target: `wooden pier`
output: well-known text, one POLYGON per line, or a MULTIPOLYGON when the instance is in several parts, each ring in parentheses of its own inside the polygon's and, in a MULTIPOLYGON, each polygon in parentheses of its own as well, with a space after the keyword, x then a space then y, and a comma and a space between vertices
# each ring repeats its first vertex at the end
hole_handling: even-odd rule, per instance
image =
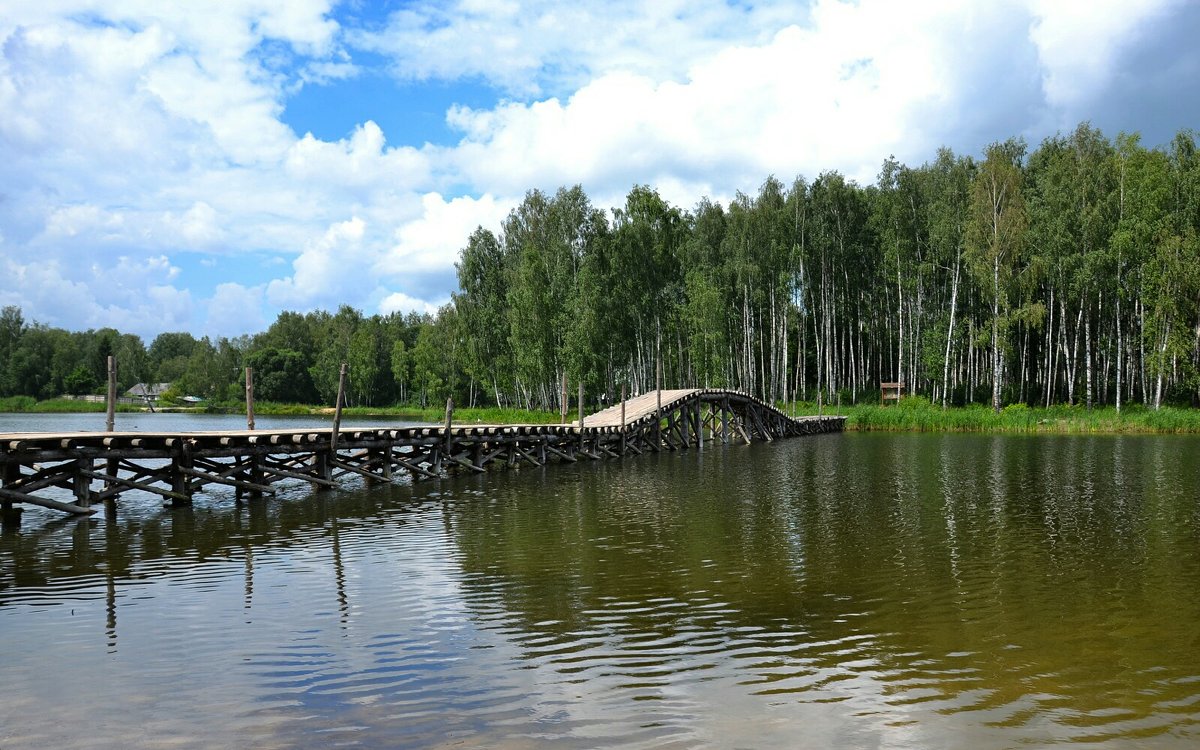
POLYGON ((239 498, 273 496, 276 483, 286 480, 306 482, 317 488, 333 488, 345 477, 361 477, 371 481, 424 480, 459 472, 485 472, 491 468, 604 459, 651 451, 703 449, 706 443, 749 442, 842 431, 846 417, 830 416, 793 418, 755 398, 735 391, 710 389, 654 390, 569 424, 533 425, 485 425, 299 429, 172 433, 106 432, 0 434, 0 506, 7 521, 19 517, 21 505, 39 506, 73 514, 91 514, 96 503, 115 501, 123 493, 135 491, 157 494, 167 503, 186 504, 207 485, 232 486, 239 498), (44 496, 45 489, 66 489, 71 497, 59 500, 44 496))

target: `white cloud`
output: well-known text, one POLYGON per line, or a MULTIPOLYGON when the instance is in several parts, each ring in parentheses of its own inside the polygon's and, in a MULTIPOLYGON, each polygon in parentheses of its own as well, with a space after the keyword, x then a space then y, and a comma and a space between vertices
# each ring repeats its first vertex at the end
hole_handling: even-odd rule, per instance
POLYGON ((363 242, 367 231, 367 223, 357 216, 349 220, 331 225, 320 238, 310 243, 293 262, 293 274, 289 277, 270 281, 266 291, 268 301, 276 307, 309 310, 319 306, 336 307, 340 301, 362 296, 364 288, 373 288, 373 278, 367 271, 373 265, 375 252, 363 242))
POLYGON ((387 148, 383 132, 375 122, 369 120, 356 128, 349 138, 332 143, 320 140, 308 133, 290 147, 284 162, 286 173, 297 180, 330 182, 351 189, 367 188, 392 192, 408 190, 428 183, 432 174, 428 153, 411 147, 387 148))
POLYGON ((769 173, 784 179, 832 168, 869 182, 888 153, 918 163, 944 143, 978 150, 990 140, 1073 125, 1117 73, 1115 61, 1148 27, 1184 7, 1180 0, 1125 3, 1037 0, 988 5, 957 0, 904 4, 885 1, 741 4, 712 0, 529 2, 410 2, 377 31, 340 29, 326 0, 133 1, 16 2, 0 17, 0 231, 6 275, 0 279, 0 301, 21 303, 28 318, 76 328, 123 324, 138 332, 197 325, 230 332, 281 307, 425 310, 448 296, 453 263, 475 225, 494 228, 526 190, 582 183, 599 207, 618 203, 632 184, 650 183, 676 204, 689 207, 703 194, 725 200, 737 189, 754 190, 769 173), (516 99, 448 110, 446 120, 462 141, 442 146, 402 143, 366 115, 347 137, 334 141, 292 131, 281 120, 288 97, 304 85, 332 85, 363 73, 358 52, 379 51, 403 80, 485 80, 516 99), (280 264, 276 278, 219 279, 207 289, 190 289, 174 258, 182 251, 224 255, 252 254, 280 264))
POLYGON ((80 268, 66 266, 53 258, 22 265, 9 259, 3 262, 3 275, 13 282, 10 288, 0 291, 0 297, 6 303, 22 306, 28 319, 73 330, 112 327, 148 338, 163 330, 187 330, 193 325, 191 292, 167 283, 178 271, 163 258, 152 259, 148 264, 136 263, 127 258, 120 258, 115 265, 94 264, 80 268))
POLYGON ((550 0, 507 2, 460 0, 450 3, 431 1, 410 3, 392 14, 385 28, 352 34, 356 45, 389 55, 397 75, 410 80, 480 78, 516 94, 533 95, 548 90, 570 90, 601 74, 618 71, 634 72, 662 80, 682 76, 693 63, 735 43, 753 43, 767 38, 780 26, 803 21, 807 12, 795 2, 765 2, 748 5, 713 1, 671 0, 649 3, 632 0, 618 0, 563 3, 550 0))
POLYGON ((232 336, 263 331, 267 328, 268 322, 263 310, 264 290, 262 286, 248 287, 236 283, 228 282, 217 285, 212 297, 207 302, 207 318, 205 324, 205 332, 211 336, 232 336))
POLYGON ((385 297, 379 304, 378 311, 383 314, 416 312, 426 314, 433 314, 437 312, 438 308, 449 300, 445 299, 438 303, 432 303, 412 297, 401 292, 394 292, 385 297))
POLYGON ((1183 0, 1030 0, 1029 5, 1034 18, 1030 31, 1030 37, 1037 47, 1039 58, 1043 66, 1043 88, 1047 99, 1052 105, 1069 106, 1084 100, 1106 83, 1113 73, 1112 64, 1118 50, 1135 39, 1140 26, 1181 5, 1183 0))
POLYGON ((513 204, 509 202, 498 203, 489 193, 477 199, 467 196, 457 197, 448 201, 440 194, 432 192, 422 197, 422 216, 400 226, 395 233, 396 244, 376 266, 377 272, 393 277, 399 277, 411 273, 446 271, 451 269, 471 232, 478 226, 496 228, 513 204))
POLYGON ((471 183, 511 194, 527 186, 579 181, 602 190, 618 185, 672 180, 710 184, 715 176, 738 187, 756 183, 769 173, 797 174, 835 167, 869 180, 886 154, 927 148, 941 109, 957 102, 948 98, 956 20, 964 23, 981 11, 924 5, 916 9, 875 1, 852 6, 821 2, 813 11, 813 27, 787 26, 764 44, 730 47, 693 65, 682 83, 623 72, 607 73, 579 89, 568 99, 504 104, 491 110, 454 109, 448 120, 466 135, 453 157, 471 183))

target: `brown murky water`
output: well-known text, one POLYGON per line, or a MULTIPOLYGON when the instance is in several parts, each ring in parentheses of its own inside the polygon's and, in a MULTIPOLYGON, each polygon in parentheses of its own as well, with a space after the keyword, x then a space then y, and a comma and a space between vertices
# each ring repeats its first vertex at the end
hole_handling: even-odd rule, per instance
POLYGON ((113 517, 67 522, 32 513, 0 537, 0 747, 429 747, 1000 748, 1082 743, 1095 747, 1194 748, 1200 741, 1200 441, 1191 437, 1023 437, 848 434, 395 486, 317 493, 296 486, 276 500, 237 506, 230 495, 202 499, 191 509, 164 510, 151 498, 130 496, 113 517))

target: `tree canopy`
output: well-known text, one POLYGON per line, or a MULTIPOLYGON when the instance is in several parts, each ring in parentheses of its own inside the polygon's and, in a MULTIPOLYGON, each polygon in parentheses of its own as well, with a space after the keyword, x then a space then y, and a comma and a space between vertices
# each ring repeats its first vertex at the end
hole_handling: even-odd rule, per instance
POLYGON ((881 381, 902 381, 908 390, 944 404, 1128 404, 1197 403, 1200 398, 1200 156, 1194 131, 1182 131, 1164 148, 1146 148, 1135 133, 1110 138, 1086 123, 1031 150, 1019 139, 991 144, 979 160, 941 149, 933 161, 913 168, 887 158, 874 184, 863 186, 834 171, 785 183, 768 176, 754 195, 738 194, 726 205, 703 198, 690 211, 672 205, 649 185, 634 186, 618 208, 598 209, 580 186, 527 193, 495 232, 481 227, 467 237, 456 266, 460 288, 436 315, 366 315, 348 305, 332 312, 282 312, 266 332, 231 340, 164 332, 149 343, 111 329, 71 332, 28 322, 15 306, 0 310, 0 394, 44 397, 103 388, 106 356, 117 356, 122 388, 139 381, 174 382, 180 391, 222 400, 240 398, 241 367, 254 366, 257 394, 265 400, 333 403, 340 363, 349 362, 351 404, 438 403, 451 395, 459 402, 558 408, 562 378, 583 383, 592 399, 652 389, 660 360, 666 386, 730 386, 772 401, 876 398, 881 381))

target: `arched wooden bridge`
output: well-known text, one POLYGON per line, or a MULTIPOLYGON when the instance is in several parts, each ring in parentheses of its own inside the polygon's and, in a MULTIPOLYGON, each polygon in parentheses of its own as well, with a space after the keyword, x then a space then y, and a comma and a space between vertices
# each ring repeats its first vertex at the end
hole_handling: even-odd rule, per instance
POLYGON ((483 472, 495 466, 542 465, 555 461, 597 460, 650 451, 703 449, 706 443, 746 442, 842 431, 845 417, 831 416, 793 418, 748 394, 716 388, 651 391, 570 424, 532 425, 481 425, 303 429, 172 433, 110 432, 0 434, 0 508, 11 521, 25 504, 76 514, 90 514, 95 503, 114 501, 122 492, 139 491, 157 494, 169 503, 190 503, 194 494, 208 485, 231 486, 239 497, 275 495, 274 483, 295 479, 320 487, 335 487, 344 476, 386 481, 406 476, 416 481, 458 472, 483 472), (65 500, 45 496, 45 490, 68 490, 65 500))

